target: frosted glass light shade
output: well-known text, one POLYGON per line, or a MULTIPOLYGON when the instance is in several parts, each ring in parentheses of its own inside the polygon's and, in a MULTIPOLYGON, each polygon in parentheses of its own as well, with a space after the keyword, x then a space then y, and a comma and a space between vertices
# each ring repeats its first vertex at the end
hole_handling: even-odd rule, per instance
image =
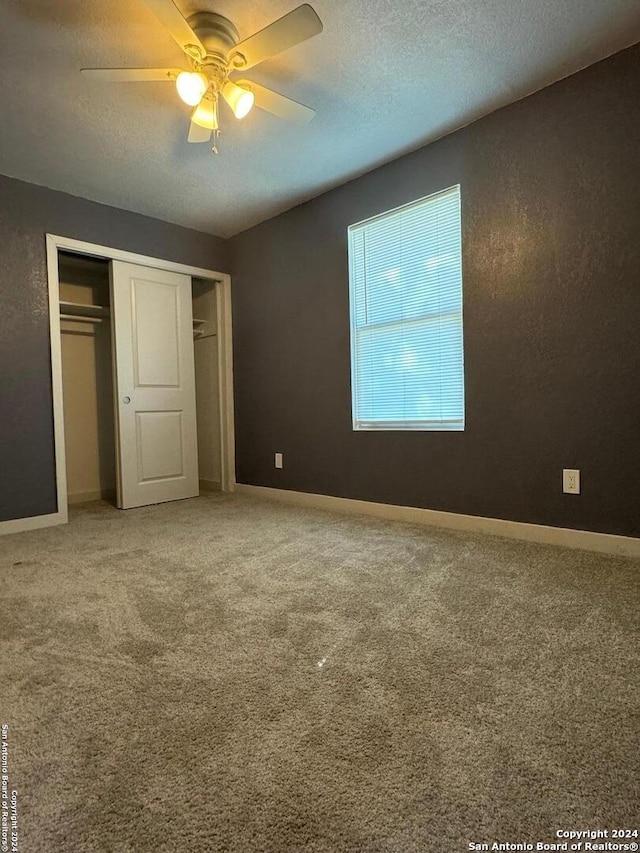
POLYGON ((196 72, 181 72, 176 79, 176 86, 179 96, 185 103, 191 106, 197 106, 208 88, 208 83, 207 79, 203 74, 196 72))
POLYGON ((222 88, 222 94, 237 119, 242 119, 249 113, 254 104, 254 93, 240 86, 229 80, 227 80, 222 88))
POLYGON ((194 110, 191 119, 194 123, 204 128, 211 130, 217 130, 219 126, 218 121, 217 99, 203 98, 194 110))

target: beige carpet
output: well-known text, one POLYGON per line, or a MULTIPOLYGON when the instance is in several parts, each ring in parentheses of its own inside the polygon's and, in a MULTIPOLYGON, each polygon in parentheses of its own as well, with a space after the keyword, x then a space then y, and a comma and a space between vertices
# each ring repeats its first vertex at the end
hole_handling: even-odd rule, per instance
POLYGON ((638 628, 640 564, 636 561, 307 510, 233 496, 213 496, 123 513, 99 503, 75 511, 68 526, 0 539, 1 627, 1 721, 9 725, 9 787, 17 789, 21 852, 114 851, 407 851, 463 853, 471 842, 553 842, 556 829, 609 829, 637 825, 639 734, 638 628))

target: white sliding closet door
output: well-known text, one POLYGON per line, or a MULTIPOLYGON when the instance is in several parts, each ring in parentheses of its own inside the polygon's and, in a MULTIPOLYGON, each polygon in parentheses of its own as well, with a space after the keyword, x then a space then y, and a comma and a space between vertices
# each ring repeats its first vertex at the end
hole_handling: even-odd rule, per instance
POLYGON ((116 261, 111 264, 111 288, 118 460, 118 506, 123 509, 196 496, 199 492, 197 447, 191 280, 189 276, 116 261))

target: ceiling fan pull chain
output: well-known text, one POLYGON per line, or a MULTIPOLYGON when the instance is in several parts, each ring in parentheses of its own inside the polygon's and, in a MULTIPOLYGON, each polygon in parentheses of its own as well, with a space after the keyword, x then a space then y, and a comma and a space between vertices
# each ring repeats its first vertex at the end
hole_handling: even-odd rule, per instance
POLYGON ((218 144, 218 140, 220 135, 220 130, 217 129, 213 131, 213 141, 212 152, 217 155, 219 154, 218 144))

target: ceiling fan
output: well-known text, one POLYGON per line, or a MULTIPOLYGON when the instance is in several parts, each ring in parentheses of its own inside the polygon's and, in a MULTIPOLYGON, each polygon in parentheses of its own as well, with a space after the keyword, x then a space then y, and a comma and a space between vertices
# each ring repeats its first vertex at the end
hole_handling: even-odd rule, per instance
POLYGON ((213 151, 217 153, 216 142, 219 131, 218 101, 221 94, 238 120, 244 118, 254 105, 280 118, 303 123, 310 121, 315 114, 314 110, 258 84, 244 79, 231 79, 231 75, 248 69, 320 33, 324 27, 313 7, 303 4, 243 41, 239 41, 238 31, 231 21, 216 13, 198 12, 185 19, 172 0, 145 0, 189 59, 189 68, 137 68, 81 69, 81 73, 93 79, 108 82, 175 82, 178 94, 183 101, 193 108, 188 136, 190 143, 209 142, 214 137, 213 151))

